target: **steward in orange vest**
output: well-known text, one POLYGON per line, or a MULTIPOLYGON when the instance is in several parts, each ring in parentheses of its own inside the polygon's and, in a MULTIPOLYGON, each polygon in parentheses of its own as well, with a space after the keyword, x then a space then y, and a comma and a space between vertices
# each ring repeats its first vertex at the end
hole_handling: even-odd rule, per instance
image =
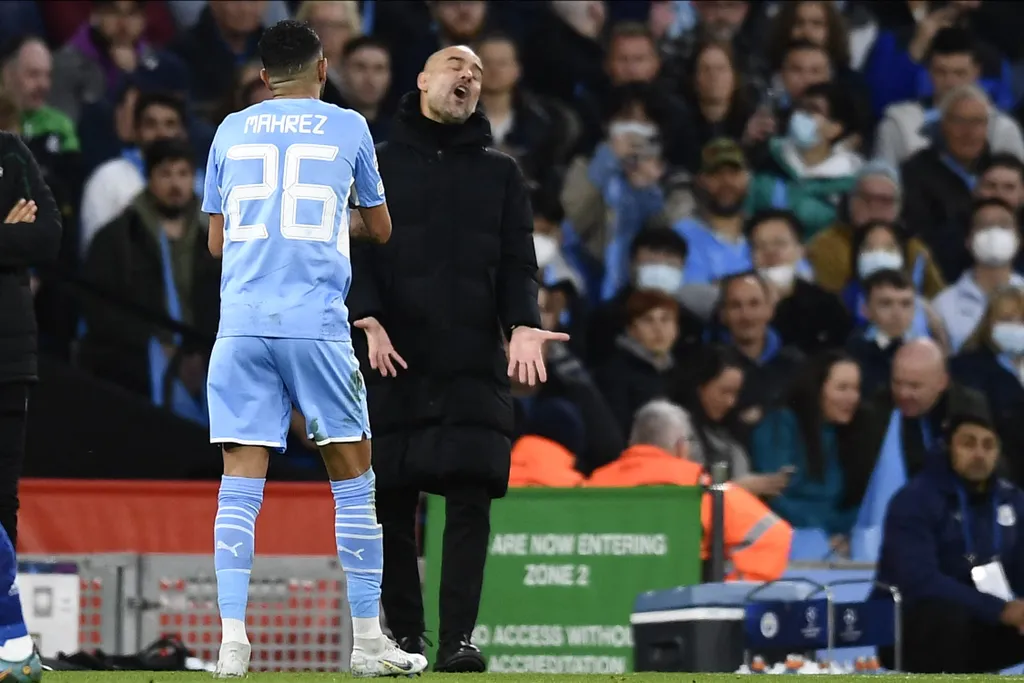
MULTIPOLYGON (((732 569, 726 580, 770 581, 779 579, 786 569, 792 537, 792 527, 774 513, 754 495, 739 487, 728 485, 724 492, 724 540, 726 559, 732 569)), ((664 485, 695 486, 709 483, 700 465, 676 456, 657 446, 639 444, 628 447, 618 459, 595 470, 584 485, 588 487, 630 487, 664 485)), ((701 558, 705 561, 709 560, 712 516, 711 495, 704 493, 701 508, 701 520, 703 531, 701 558)))
POLYGON ((550 439, 533 435, 525 435, 516 441, 512 448, 509 487, 539 486, 544 487, 579 487, 584 481, 584 476, 575 470, 575 457, 570 451, 560 444, 550 439))

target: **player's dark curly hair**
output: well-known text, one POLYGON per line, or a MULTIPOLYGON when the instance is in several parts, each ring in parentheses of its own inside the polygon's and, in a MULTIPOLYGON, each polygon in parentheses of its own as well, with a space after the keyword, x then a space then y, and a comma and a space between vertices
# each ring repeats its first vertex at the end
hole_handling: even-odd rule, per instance
POLYGON ((266 30, 261 37, 258 47, 263 67, 271 77, 293 75, 305 69, 322 55, 322 47, 321 42, 315 31, 306 24, 292 20, 285 20, 279 22, 266 30))

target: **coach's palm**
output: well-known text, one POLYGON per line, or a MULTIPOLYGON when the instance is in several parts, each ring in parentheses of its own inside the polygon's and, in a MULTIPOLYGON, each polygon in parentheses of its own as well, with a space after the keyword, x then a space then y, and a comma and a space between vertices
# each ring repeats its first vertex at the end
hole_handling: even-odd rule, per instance
POLYGON ((509 359, 508 374, 509 378, 517 378, 521 384, 532 386, 538 382, 545 382, 547 378, 543 355, 543 343, 549 341, 569 341, 569 334, 528 327, 517 327, 513 330, 508 347, 508 355, 509 359))
POLYGON ((407 369, 407 364, 394 348, 384 327, 374 317, 368 317, 355 322, 354 326, 363 330, 367 334, 369 360, 371 368, 377 370, 385 377, 397 375, 396 362, 403 369, 407 369))

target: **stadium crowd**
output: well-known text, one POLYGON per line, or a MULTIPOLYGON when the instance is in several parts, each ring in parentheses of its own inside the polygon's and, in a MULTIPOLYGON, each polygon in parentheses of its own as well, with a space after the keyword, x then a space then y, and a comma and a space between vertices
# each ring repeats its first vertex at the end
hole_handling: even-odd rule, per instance
MULTIPOLYGON (((696 483, 697 474, 666 459, 724 463, 744 506, 764 504, 796 530, 794 547, 814 537, 807 559, 829 554, 875 561, 886 504, 904 482, 926 468, 954 421, 990 425, 1001 445, 1000 471, 1017 486, 1024 484, 1024 294, 1020 229, 1024 199, 1024 15, 1014 4, 977 0, 929 1, 559 0, 555 2, 282 0, 46 2, 0 2, 0 34, 4 34, 0 129, 19 133, 36 156, 61 207, 65 231, 58 265, 33 273, 41 347, 189 419, 205 424, 205 370, 218 318, 219 264, 207 253, 200 193, 213 132, 226 115, 268 98, 253 52, 262 28, 288 16, 307 21, 320 35, 331 70, 323 99, 363 114, 376 141, 386 141, 400 97, 412 89, 425 58, 447 44, 470 44, 485 65, 480 103, 496 147, 516 158, 531 185, 543 326, 571 333, 571 341, 547 346, 549 381, 536 387, 513 386, 516 425, 512 485, 696 483), (77 282, 90 296, 68 296, 67 282, 77 282)), ((291 455, 314 450, 295 414, 291 455)))

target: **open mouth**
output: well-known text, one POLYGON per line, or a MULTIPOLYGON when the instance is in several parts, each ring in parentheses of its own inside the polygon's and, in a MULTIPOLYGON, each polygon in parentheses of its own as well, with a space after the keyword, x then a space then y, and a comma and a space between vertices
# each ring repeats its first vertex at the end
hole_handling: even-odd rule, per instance
POLYGON ((454 95, 460 100, 464 100, 468 97, 469 93, 469 89, 464 85, 457 85, 453 91, 454 95))

